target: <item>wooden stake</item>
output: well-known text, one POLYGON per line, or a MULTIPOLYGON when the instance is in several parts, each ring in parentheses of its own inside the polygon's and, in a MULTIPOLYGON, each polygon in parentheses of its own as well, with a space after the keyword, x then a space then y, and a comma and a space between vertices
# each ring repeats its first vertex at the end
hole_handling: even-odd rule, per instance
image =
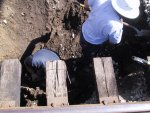
POLYGON ((118 94, 117 83, 116 85, 116 80, 113 67, 112 61, 111 57, 104 57, 102 58, 94 58, 94 66, 96 78, 97 86, 99 95, 99 99, 100 103, 107 104, 111 103, 115 103, 119 102, 118 94))
POLYGON ((56 61, 48 61, 46 64, 46 88, 47 98, 47 102, 48 106, 53 106, 51 107, 60 106, 68 105, 68 96, 66 83, 67 71, 66 65, 64 61, 60 60, 56 61))
POLYGON ((20 106, 20 94, 21 78, 21 64, 19 60, 17 59, 10 59, 8 60, 4 60, 2 63, 1 69, 0 80, 0 102, 2 107, 3 105, 1 104, 5 103, 5 106, 11 106, 9 107, 14 106, 12 107, 16 106, 16 107, 20 106), (16 105, 13 105, 14 104, 16 105))

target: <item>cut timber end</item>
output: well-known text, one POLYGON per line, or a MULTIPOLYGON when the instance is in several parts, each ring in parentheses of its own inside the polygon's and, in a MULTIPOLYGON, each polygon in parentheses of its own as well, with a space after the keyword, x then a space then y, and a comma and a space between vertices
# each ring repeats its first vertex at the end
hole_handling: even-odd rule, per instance
POLYGON ((0 102, 2 107, 3 105, 1 104, 5 104, 5 106, 11 106, 9 107, 14 106, 19 107, 20 105, 20 93, 21 77, 21 64, 19 60, 17 59, 10 59, 8 60, 4 60, 2 63, 1 67, 0 82, 0 102), (16 105, 11 105, 14 104, 16 105))
POLYGON ((111 103, 115 103, 119 102, 118 94, 117 83, 116 85, 116 80, 113 67, 112 61, 111 57, 104 57, 102 58, 94 58, 94 66, 96 78, 97 86, 99 95, 99 99, 100 103, 106 104, 111 103))
POLYGON ((46 62, 46 85, 47 101, 47 105, 50 106, 54 107, 55 106, 61 106, 68 105, 68 97, 66 81, 67 75, 67 70, 65 62, 61 60, 56 60, 58 61, 50 61, 46 62))

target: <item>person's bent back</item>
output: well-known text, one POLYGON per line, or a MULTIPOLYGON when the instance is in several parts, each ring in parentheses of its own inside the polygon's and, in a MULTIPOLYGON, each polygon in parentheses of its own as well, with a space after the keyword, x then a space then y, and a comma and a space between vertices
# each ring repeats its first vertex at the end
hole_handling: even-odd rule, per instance
POLYGON ((24 62, 25 65, 27 70, 30 71, 28 72, 32 74, 31 75, 34 82, 36 79, 40 79, 40 77, 45 77, 46 62, 49 61, 59 60, 60 59, 58 55, 54 52, 48 49, 42 49, 38 51, 34 53, 34 54, 27 57, 24 62))

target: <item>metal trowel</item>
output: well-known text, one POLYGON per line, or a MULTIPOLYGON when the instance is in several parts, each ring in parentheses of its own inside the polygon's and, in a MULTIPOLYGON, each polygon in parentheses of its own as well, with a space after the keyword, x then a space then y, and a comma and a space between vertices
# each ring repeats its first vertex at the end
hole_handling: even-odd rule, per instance
POLYGON ((144 65, 150 66, 150 62, 144 59, 134 56, 133 55, 132 59, 137 62, 144 65))

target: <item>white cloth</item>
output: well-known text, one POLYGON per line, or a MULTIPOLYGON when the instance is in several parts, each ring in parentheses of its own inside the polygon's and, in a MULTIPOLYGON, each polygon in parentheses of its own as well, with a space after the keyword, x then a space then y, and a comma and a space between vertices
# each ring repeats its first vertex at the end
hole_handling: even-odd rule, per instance
POLYGON ((119 43, 121 41, 123 25, 120 20, 121 19, 118 15, 114 10, 111 4, 111 0, 88 0, 88 4, 91 8, 91 11, 88 18, 87 19, 83 24, 82 28, 82 32, 84 37, 86 41, 92 44, 99 45, 97 44, 102 44, 104 42, 108 40, 112 43, 115 44, 119 43))

